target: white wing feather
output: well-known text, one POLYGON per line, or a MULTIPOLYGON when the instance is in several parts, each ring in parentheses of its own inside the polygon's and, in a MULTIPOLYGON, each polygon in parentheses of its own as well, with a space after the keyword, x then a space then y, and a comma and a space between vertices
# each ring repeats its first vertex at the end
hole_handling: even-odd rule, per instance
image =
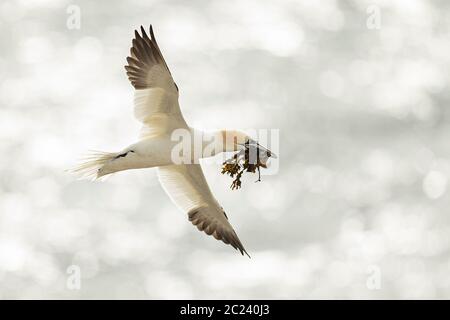
MULTIPOLYGON (((135 89, 134 108, 135 117, 143 123, 141 138, 163 134, 168 134, 178 128, 188 128, 180 109, 178 101, 178 89, 156 42, 152 27, 150 25, 150 38, 141 26, 141 34, 135 30, 135 37, 132 42, 130 55, 127 59, 128 64, 125 68, 130 81, 135 89)), ((243 254, 247 254, 241 242, 229 222, 225 213, 211 193, 199 164, 191 165, 173 165, 158 168, 160 182, 167 193, 178 207, 188 214, 189 220, 200 230, 232 246, 243 254)))
POLYGON ((141 133, 142 138, 158 135, 171 132, 175 129, 180 128, 187 128, 187 125, 181 113, 178 103, 178 97, 172 93, 168 93, 167 90, 160 88, 150 88, 148 89, 136 90, 134 97, 134 114, 137 119, 143 123, 143 127, 141 133))
POLYGON ((177 128, 187 128, 187 125, 182 115, 178 101, 178 89, 173 79, 156 41, 151 25, 150 28, 150 38, 141 26, 141 34, 135 30, 135 37, 132 42, 132 46, 130 50, 130 55, 127 59, 128 64, 125 67, 128 76, 131 83, 136 90, 134 100, 134 113, 136 118, 144 124, 141 137, 147 137, 171 132, 177 128))
POLYGON ((183 211, 187 213, 189 219, 199 230, 204 232, 209 235, 213 235, 217 240, 221 240, 225 243, 231 245, 242 253, 248 254, 243 246, 236 233, 229 222, 227 217, 224 211, 212 194, 199 164, 193 164, 189 165, 175 165, 160 167, 158 169, 158 174, 161 184, 166 192, 175 204, 183 211))

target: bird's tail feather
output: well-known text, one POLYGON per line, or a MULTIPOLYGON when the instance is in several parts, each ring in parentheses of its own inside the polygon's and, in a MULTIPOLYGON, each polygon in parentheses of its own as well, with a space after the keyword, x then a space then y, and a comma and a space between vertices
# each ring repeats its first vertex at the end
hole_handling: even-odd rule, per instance
POLYGON ((98 151, 89 151, 86 155, 80 158, 80 162, 74 167, 68 170, 67 171, 75 175, 80 179, 96 180, 104 176, 98 173, 103 166, 117 157, 118 153, 113 153, 98 151))

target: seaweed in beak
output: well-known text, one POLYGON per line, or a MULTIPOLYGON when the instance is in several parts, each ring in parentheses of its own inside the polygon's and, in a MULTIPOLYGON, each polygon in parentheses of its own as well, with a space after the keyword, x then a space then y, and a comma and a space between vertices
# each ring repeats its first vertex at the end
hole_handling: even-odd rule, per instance
POLYGON ((222 172, 220 173, 229 175, 234 179, 231 185, 231 189, 233 190, 241 188, 242 183, 241 178, 244 172, 249 172, 253 173, 258 172, 258 178, 257 182, 261 181, 260 167, 267 168, 267 162, 269 158, 278 158, 275 154, 255 141, 253 140, 249 140, 240 146, 244 148, 234 154, 233 157, 227 160, 223 163, 222 172))

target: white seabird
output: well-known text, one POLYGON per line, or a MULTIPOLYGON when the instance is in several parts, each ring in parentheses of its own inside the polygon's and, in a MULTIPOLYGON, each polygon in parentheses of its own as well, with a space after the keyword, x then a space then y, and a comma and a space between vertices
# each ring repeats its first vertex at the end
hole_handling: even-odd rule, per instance
MULTIPOLYGON (((156 41, 152 27, 150 24, 150 38, 141 25, 141 35, 136 29, 135 37, 132 41, 131 54, 127 58, 126 73, 135 90, 134 105, 134 113, 137 119, 143 123, 143 127, 139 141, 118 152, 102 152, 92 153, 86 160, 73 170, 82 177, 96 179, 115 172, 132 169, 157 167, 159 180, 163 188, 175 204, 188 215, 189 220, 201 231, 232 246, 243 254, 248 254, 230 223, 226 214, 211 192, 198 161, 199 157, 213 156, 219 152, 234 151, 239 150, 246 143, 253 140, 244 133, 236 130, 220 130, 211 133, 214 140, 214 150, 208 154, 202 151, 198 157, 192 152, 191 162, 187 164, 174 164, 172 152, 176 142, 171 139, 171 134, 178 129, 184 129, 193 134, 199 131, 188 126, 183 116, 178 102, 179 92, 156 41)), ((261 147, 266 153, 270 151, 261 147)))

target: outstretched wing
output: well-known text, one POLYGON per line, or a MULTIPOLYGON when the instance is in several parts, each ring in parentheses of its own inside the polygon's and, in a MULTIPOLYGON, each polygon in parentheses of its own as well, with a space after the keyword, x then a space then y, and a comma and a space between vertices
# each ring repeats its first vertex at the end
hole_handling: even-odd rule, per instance
POLYGON ((150 26, 150 38, 147 34, 142 25, 140 29, 141 34, 135 29, 135 37, 132 41, 132 46, 130 50, 130 56, 126 58, 128 63, 125 67, 127 75, 131 83, 136 90, 134 101, 135 107, 134 111, 136 118, 144 124, 142 135, 149 136, 166 133, 178 128, 186 128, 187 126, 180 109, 178 102, 178 89, 173 79, 156 41, 152 26, 150 26))
POLYGON ((159 179, 166 192, 175 204, 183 211, 187 213, 190 221, 201 231, 232 246, 243 254, 248 254, 228 220, 227 216, 212 194, 199 164, 191 164, 189 165, 171 165, 158 168, 159 179))

